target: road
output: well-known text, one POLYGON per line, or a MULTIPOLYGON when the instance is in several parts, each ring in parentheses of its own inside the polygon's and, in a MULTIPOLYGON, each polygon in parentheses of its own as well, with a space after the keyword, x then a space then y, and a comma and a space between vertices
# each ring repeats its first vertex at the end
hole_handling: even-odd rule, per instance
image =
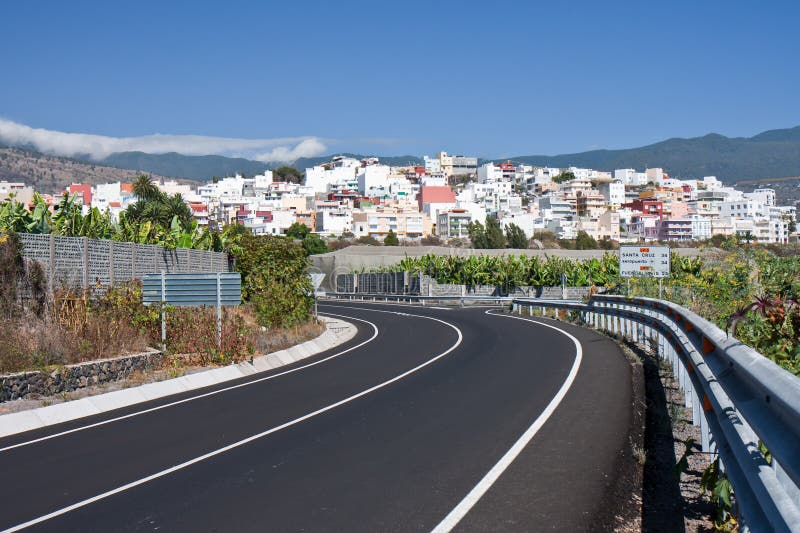
POLYGON ((320 312, 345 317, 358 325, 358 335, 346 344, 293 365, 251 377, 35 431, 0 439, 0 529, 18 528, 34 531, 405 531, 592 531, 607 512, 622 450, 626 450, 631 413, 630 367, 614 343, 588 330, 547 320, 521 320, 489 308, 445 309, 331 302, 320 305, 320 312))

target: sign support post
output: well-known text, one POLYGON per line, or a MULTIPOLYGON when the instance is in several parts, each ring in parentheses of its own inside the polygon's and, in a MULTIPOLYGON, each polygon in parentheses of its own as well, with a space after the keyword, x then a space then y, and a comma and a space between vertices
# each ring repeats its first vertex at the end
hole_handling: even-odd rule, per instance
POLYGON ((142 300, 144 305, 160 305, 162 332, 162 344, 166 350, 166 306, 199 307, 203 306, 212 308, 216 305, 216 314, 217 346, 221 353, 222 347, 222 306, 238 306, 241 302, 241 275, 237 273, 220 272, 198 273, 167 273, 163 270, 159 273, 145 274, 142 279, 142 300))
POLYGON ((221 276, 219 271, 216 276, 216 289, 217 311, 217 329, 218 345, 218 349, 221 353, 222 326, 222 313, 221 290, 221 276))
POLYGON ((160 304, 161 318, 161 330, 162 350, 166 352, 166 324, 165 317, 166 295, 166 287, 165 272, 163 269, 161 272, 161 300, 160 304))

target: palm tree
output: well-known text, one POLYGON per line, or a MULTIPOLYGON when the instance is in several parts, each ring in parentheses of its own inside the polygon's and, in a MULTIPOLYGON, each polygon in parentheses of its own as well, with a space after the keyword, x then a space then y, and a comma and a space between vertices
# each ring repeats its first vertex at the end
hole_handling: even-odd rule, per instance
POLYGON ((167 218, 170 224, 175 216, 183 227, 183 228, 188 229, 194 220, 190 209, 180 194, 174 194, 176 195, 165 197, 162 202, 164 209, 164 214, 167 218))
POLYGON ((134 193, 140 201, 149 201, 161 199, 163 197, 163 193, 158 188, 149 176, 142 174, 135 178, 132 187, 134 193))
POLYGON ((744 234, 740 238, 748 244, 755 240, 755 237, 750 229, 744 232, 744 234))

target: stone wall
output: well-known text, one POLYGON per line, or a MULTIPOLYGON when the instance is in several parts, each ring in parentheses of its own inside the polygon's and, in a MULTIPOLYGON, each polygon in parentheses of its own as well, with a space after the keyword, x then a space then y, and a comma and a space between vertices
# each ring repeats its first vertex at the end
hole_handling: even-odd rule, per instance
POLYGON ((89 386, 123 379, 135 371, 149 370, 160 363, 163 357, 162 351, 153 351, 110 359, 100 360, 54 368, 49 371, 32 371, 0 376, 0 402, 24 398, 35 398, 41 396, 48 396, 72 391, 89 386))

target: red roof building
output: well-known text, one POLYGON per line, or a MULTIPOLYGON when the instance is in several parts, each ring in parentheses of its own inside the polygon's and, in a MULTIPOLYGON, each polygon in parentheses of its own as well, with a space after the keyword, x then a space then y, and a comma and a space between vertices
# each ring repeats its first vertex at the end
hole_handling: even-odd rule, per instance
POLYGON ((75 196, 79 198, 84 206, 90 206, 92 201, 92 196, 91 185, 87 184, 73 184, 68 187, 67 191, 70 196, 75 196))
POLYGON ((451 188, 447 186, 422 186, 418 198, 419 210, 422 211, 425 204, 443 204, 454 203, 456 202, 456 198, 455 194, 451 188))
POLYGON ((638 211, 644 214, 657 216, 659 219, 663 219, 663 202, 659 200, 653 200, 635 199, 631 202, 623 205, 623 207, 627 207, 635 211, 638 211))

